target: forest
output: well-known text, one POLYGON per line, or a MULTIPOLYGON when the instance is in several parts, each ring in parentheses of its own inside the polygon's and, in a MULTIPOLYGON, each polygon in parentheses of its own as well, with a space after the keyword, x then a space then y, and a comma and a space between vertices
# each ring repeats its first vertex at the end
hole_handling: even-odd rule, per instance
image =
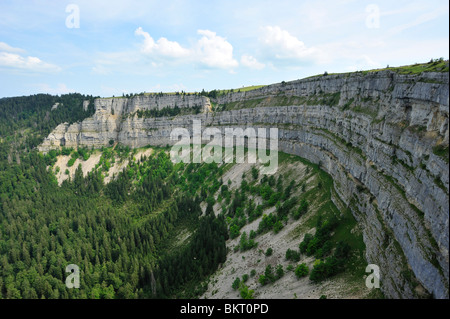
POLYGON ((16 148, 21 149, 32 149, 41 143, 43 138, 47 136, 57 125, 66 122, 70 124, 80 121, 94 114, 94 101, 95 97, 75 93, 58 96, 46 94, 39 94, 35 95, 0 99, 0 138, 15 144, 16 148), (90 101, 87 111, 84 111, 82 104, 86 99, 90 101), (57 102, 59 104, 56 109, 51 109, 57 102), (24 144, 17 141, 24 139, 24 144))
MULTIPOLYGON (((47 167, 53 164, 58 152, 43 156, 36 151, 35 146, 59 123, 80 121, 93 114, 93 102, 86 112, 82 107, 82 102, 94 98, 77 94, 55 96, 39 94, 34 96, 0 99, 0 298, 149 298, 173 295, 180 285, 189 281, 198 281, 215 269, 217 264, 224 261, 227 232, 223 219, 210 216, 200 217, 199 198, 184 196, 183 191, 174 191, 182 188, 192 190, 182 174, 184 167, 175 167, 163 151, 140 166, 131 168, 108 185, 104 185, 102 171, 93 172, 84 178, 81 169, 77 169, 74 179, 58 187, 55 177, 47 167), (188 245, 174 255, 164 248, 164 242, 176 226, 186 221, 190 222, 197 231, 188 245), (79 265, 81 274, 81 289, 67 289, 65 285, 65 267, 70 264, 79 265), (190 261, 178 263, 186 266, 183 270, 164 266, 184 256, 189 257, 190 261), (50 110, 55 103, 61 103, 57 109, 50 110)), ((200 177, 195 177, 196 167, 189 172, 190 179, 199 186, 198 180, 204 179, 210 168, 199 171, 200 177)), ((85 151, 79 150, 76 156, 88 156, 85 151)), ((62 152, 74 153, 70 148, 62 152)))
MULTIPOLYGON (((259 176, 259 171, 253 167, 237 189, 230 189, 231 180, 224 184, 223 175, 234 164, 174 164, 170 159, 167 148, 153 148, 153 154, 138 161, 134 157, 136 151, 122 145, 102 148, 100 161, 92 171, 84 176, 80 165, 73 176, 59 185, 54 174, 56 158, 60 155, 70 156, 68 166, 73 166, 75 159, 88 160, 93 151, 86 148, 53 150, 44 155, 35 148, 52 128, 62 121, 75 122, 93 114, 92 108, 83 111, 82 102, 93 97, 75 94, 64 96, 41 95, 0 100, 0 298, 15 299, 63 299, 197 298, 208 289, 208 279, 226 260, 229 249, 226 245, 227 239, 241 237, 234 251, 244 251, 258 248, 258 236, 268 232, 278 233, 292 219, 297 220, 309 211, 309 203, 305 198, 316 197, 326 178, 319 179, 318 190, 306 192, 305 185, 279 176, 259 176), (66 268, 71 263, 80 268, 80 289, 68 289, 65 284, 66 268), (130 161, 125 169, 105 185, 104 178, 116 159, 130 161), (260 218, 258 229, 247 234, 242 227, 260 218), (302 199, 292 195, 296 189, 308 196, 302 199), (275 207, 275 212, 267 215, 262 212, 269 207, 275 207), (187 238, 180 240, 178 233, 188 233, 187 238), (261 204, 256 204, 252 198, 261 197, 261 204), (62 104, 55 110, 50 110, 54 103, 62 104), (214 214, 215 203, 222 208, 214 214)), ((336 243, 328 234, 338 226, 338 221, 330 217, 317 220, 317 233, 313 236, 306 236, 299 246, 299 251, 286 251, 286 260, 300 261, 300 254, 322 258, 310 273, 310 279, 317 282, 344 270, 351 248, 343 242, 336 243)), ((278 265, 274 276, 271 269, 260 275, 260 282, 265 285, 282 277, 285 269, 278 265)), ((242 281, 239 287, 242 298, 253 298, 253 292, 242 281)), ((301 265, 296 268, 296 275, 301 278, 310 272, 301 265)))
MULTIPOLYGON (((172 296, 181 285, 192 280, 197 282, 216 269, 218 264, 224 262, 226 255, 225 241, 228 235, 224 219, 210 214, 201 218, 200 198, 193 198, 176 189, 178 183, 184 183, 187 179, 182 173, 182 167, 174 168, 169 158, 164 151, 146 161, 141 170, 141 176, 137 184, 130 183, 134 178, 133 173, 125 172, 105 187, 100 171, 83 177, 81 169, 77 169, 74 179, 58 187, 54 175, 48 172, 44 157, 34 151, 21 158, 21 163, 9 165, 4 155, 1 160, 0 191, 1 195, 0 218, 0 293, 3 298, 147 298, 172 296), (190 243, 180 251, 173 254, 164 247, 164 242, 179 224, 188 221, 194 223, 196 230, 190 243), (65 267, 70 264, 79 265, 81 272, 81 288, 70 290, 65 287, 65 267)), ((190 176, 200 174, 199 179, 206 179, 204 170, 190 171, 190 176)), ((2 146, 2 154, 6 151, 2 146)))

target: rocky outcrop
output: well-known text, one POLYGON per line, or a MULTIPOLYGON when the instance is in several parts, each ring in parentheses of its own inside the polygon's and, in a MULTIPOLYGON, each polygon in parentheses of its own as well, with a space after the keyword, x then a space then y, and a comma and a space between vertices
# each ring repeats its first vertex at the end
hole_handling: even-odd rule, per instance
POLYGON ((363 230, 367 261, 380 267, 383 292, 391 298, 416 298, 424 289, 437 298, 449 298, 449 237, 448 222, 449 218, 448 129, 449 73, 423 73, 419 75, 401 75, 391 71, 375 72, 319 76, 286 83, 281 83, 246 92, 237 92, 221 96, 216 100, 218 112, 206 112, 210 107, 209 100, 203 97, 166 95, 123 99, 96 99, 95 104, 96 112, 93 117, 74 125, 60 124, 39 147, 43 151, 62 145, 99 147, 108 144, 110 140, 134 147, 173 144, 169 134, 176 126, 191 129, 193 119, 200 119, 205 127, 213 126, 222 130, 226 127, 277 127, 279 131, 279 149, 284 152, 298 155, 318 164, 333 177, 337 205, 342 208, 350 208, 363 230), (153 118, 137 117, 136 110, 176 106, 186 107, 200 102, 204 110, 203 114, 153 118))
MULTIPOLYGON (((63 123, 57 126, 49 135, 39 147, 39 150, 45 152, 53 148, 64 146, 71 147, 85 146, 94 148, 109 145, 109 141, 120 141, 120 136, 123 132, 122 125, 126 117, 139 111, 153 110, 155 109, 160 110, 167 107, 172 108, 178 107, 182 109, 186 109, 196 107, 200 107, 203 112, 211 109, 211 104, 208 98, 198 95, 155 94, 153 95, 144 95, 131 98, 102 98, 96 99, 94 103, 95 113, 92 117, 86 119, 82 122, 73 124, 63 123)), ((89 105, 89 100, 82 104, 86 109, 89 105)), ((130 145, 135 146, 136 143, 130 145)))
POLYGON ((87 111, 90 104, 90 101, 89 100, 85 100, 84 102, 83 100, 83 110, 86 112, 87 111))

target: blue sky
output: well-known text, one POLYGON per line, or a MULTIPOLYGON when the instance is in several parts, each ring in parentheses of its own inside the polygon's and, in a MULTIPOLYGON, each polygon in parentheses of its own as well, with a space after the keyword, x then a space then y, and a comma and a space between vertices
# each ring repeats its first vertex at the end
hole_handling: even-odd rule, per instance
POLYGON ((223 89, 293 80, 327 72, 342 72, 426 62, 432 58, 449 57, 449 8, 447 0, 386 1, 324 0, 320 1, 280 0, 203 1, 73 0, 68 1, 26 0, 0 0, 0 97, 40 93, 61 94, 73 92, 103 96, 123 95, 122 93, 192 91, 223 89))

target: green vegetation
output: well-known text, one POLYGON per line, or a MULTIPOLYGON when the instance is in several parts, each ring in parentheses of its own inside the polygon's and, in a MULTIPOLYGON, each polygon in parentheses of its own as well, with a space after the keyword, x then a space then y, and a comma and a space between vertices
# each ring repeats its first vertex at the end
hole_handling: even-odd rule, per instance
POLYGON ((76 160, 76 158, 72 158, 68 161, 67 165, 68 167, 72 167, 74 164, 76 160))
POLYGON ((171 117, 179 115, 194 114, 199 114, 202 110, 202 105, 197 105, 187 108, 181 108, 176 105, 173 107, 165 107, 161 109, 139 110, 134 113, 127 114, 125 117, 132 117, 136 116, 139 118, 148 118, 167 117, 171 117))
POLYGON ((304 239, 299 246, 301 253, 306 253, 308 256, 315 255, 317 259, 322 257, 330 252, 332 248, 331 240, 331 234, 338 224, 338 220, 334 217, 332 219, 328 220, 322 222, 322 218, 319 217, 317 223, 315 235, 307 234, 305 235, 304 239))
POLYGON ((278 280, 283 277, 285 273, 282 265, 277 265, 276 269, 275 270, 275 274, 273 268, 270 264, 266 266, 266 268, 264 274, 260 275, 258 279, 258 282, 263 286, 274 282, 278 280))
POLYGON ((297 278, 301 278, 307 276, 309 274, 309 270, 308 266, 304 263, 298 265, 296 269, 295 270, 295 274, 297 278))
POLYGON ((230 93, 242 92, 246 92, 254 90, 259 89, 265 86, 266 85, 254 85, 256 86, 241 87, 243 88, 225 90, 218 90, 217 93, 219 95, 224 95, 230 93))
POLYGON ((292 96, 281 94, 276 96, 264 97, 256 97, 252 99, 245 100, 232 102, 226 104, 222 104, 218 105, 215 109, 217 111, 225 111, 261 107, 293 106, 306 105, 326 105, 332 107, 338 105, 340 100, 340 91, 335 93, 325 93, 313 95, 308 97, 302 96, 292 96))
POLYGON ((252 239, 248 239, 247 234, 246 232, 243 232, 240 239, 240 243, 239 245, 240 251, 245 251, 253 248, 257 246, 257 243, 252 239))
POLYGON ((298 208, 293 214, 294 219, 298 219, 302 216, 306 214, 308 210, 308 202, 304 199, 302 199, 298 208))
POLYGON ((253 299, 254 290, 249 290, 247 286, 242 282, 241 281, 239 288, 240 295, 242 299, 253 299))
POLYGON ((350 247, 347 243, 339 242, 333 255, 329 257, 324 261, 320 260, 321 259, 317 260, 311 273, 309 278, 313 281, 317 282, 335 275, 345 269, 346 260, 349 256, 350 252, 350 247))
POLYGON ((438 59, 433 59, 429 61, 431 62, 425 63, 417 63, 413 65, 402 66, 398 67, 390 67, 382 69, 378 69, 367 71, 363 71, 363 73, 375 72, 387 70, 390 70, 400 74, 420 74, 423 72, 449 72, 449 63, 442 58, 438 59))
POLYGON ((343 111, 349 108, 353 103, 355 99, 353 97, 345 103, 341 109, 343 111))
MULTIPOLYGON (((130 150, 125 147, 103 149, 102 162, 98 168, 84 177, 79 166, 72 182, 66 181, 58 188, 54 175, 45 168, 60 152, 55 151, 43 156, 34 151, 20 155, 20 163, 8 163, 7 155, 10 150, 8 143, 0 143, 0 267, 0 298, 144 298, 178 296, 196 296, 206 288, 200 284, 226 257, 225 241, 228 237, 228 231, 224 219, 211 214, 201 217, 202 186, 209 190, 219 189, 221 184, 214 186, 219 172, 217 165, 174 166, 163 149, 145 160, 137 167, 134 161, 108 185, 103 184, 102 171, 115 153, 124 157, 130 155, 130 150), (65 289, 65 267, 70 264, 78 265, 82 274, 80 289, 65 289), (167 245, 180 227, 189 227, 193 233, 187 242, 175 249, 169 249, 167 245), (26 233, 22 231, 27 220, 26 233)), ((63 148, 60 154, 71 155, 71 160, 88 159, 90 151, 83 149, 76 151, 63 148)), ((203 196, 211 195, 208 191, 203 196)))
POLYGON ((363 107, 359 105, 354 106, 356 107, 351 108, 352 111, 358 113, 364 114, 370 116, 373 120, 377 117, 378 113, 378 111, 369 107, 363 107))
POLYGON ((322 98, 322 103, 329 106, 337 106, 340 100, 340 92, 335 92, 337 93, 329 94, 324 94, 322 98))
POLYGON ((223 105, 219 104, 217 108, 217 111, 226 111, 239 109, 259 107, 265 99, 263 98, 258 98, 254 99, 241 101, 231 102, 227 104, 223 104, 223 105))
POLYGON ((286 260, 293 261, 297 262, 300 261, 300 252, 294 250, 288 249, 286 252, 285 256, 286 260))
POLYGON ((239 293, 242 299, 253 299, 254 290, 249 290, 247 285, 244 283, 248 281, 249 277, 249 274, 245 274, 242 276, 242 280, 238 277, 233 281, 232 286, 233 290, 239 290, 239 293))
MULTIPOLYGON (((229 238, 240 238, 238 248, 242 252, 256 247, 258 236, 266 232, 280 232, 291 220, 306 217, 302 227, 309 228, 319 224, 318 215, 324 223, 341 214, 331 200, 334 186, 330 176, 314 165, 297 157, 279 153, 280 164, 286 161, 299 161, 308 166, 304 180, 298 181, 288 174, 276 176, 262 176, 253 168, 236 190, 223 183, 222 176, 230 166, 219 166, 215 164, 173 164, 167 154, 167 149, 158 149, 139 163, 134 159, 135 151, 112 141, 110 146, 94 151, 85 148, 53 150, 43 155, 24 147, 17 160, 11 153, 10 145, 6 142, 0 142, 0 285, 0 298, 155 298, 196 297, 204 292, 207 286, 203 282, 225 261, 227 250, 224 242, 229 238), (47 166, 53 166, 58 155, 70 156, 69 166, 75 165, 76 160, 87 161, 94 152, 101 152, 101 158, 94 170, 84 177, 79 165, 73 177, 58 187, 53 172, 59 168, 47 170, 47 166), (65 266, 72 263, 79 265, 82 273, 80 290, 67 290, 64 285, 65 266), (114 162, 129 159, 129 165, 105 186, 103 179, 114 162), (241 232, 242 227, 262 216, 258 231, 241 232), (187 239, 177 242, 180 229, 189 233, 187 239), (215 194, 222 213, 214 216, 215 194), (271 214, 263 215, 266 208, 275 208, 271 214), (202 217, 201 202, 206 203, 206 211, 202 217), (308 179, 312 179, 315 187, 305 186, 308 179), (25 232, 18 226, 27 223, 25 232)), ((324 258, 329 257, 338 240, 351 241, 354 237, 342 231, 353 224, 354 220, 338 217, 333 235, 324 239, 315 234, 308 252, 324 258)), ((259 279, 262 284, 269 284, 283 277, 286 271, 281 264, 267 269, 259 279)), ((250 278, 246 273, 234 286, 243 298, 252 298, 253 292, 244 284, 250 278)), ((299 251, 287 250, 286 259, 296 263, 302 259, 299 251)), ((274 251, 269 247, 263 254, 270 257, 274 251)), ((25 127, 33 134, 37 133, 37 127, 25 127)), ((324 96, 331 104, 335 103, 331 96, 324 96)), ((27 145, 27 140, 23 138, 18 145, 27 145)), ((251 270, 250 277, 256 276, 256 270, 251 270)))
MULTIPOLYGON (((395 72, 399 74, 420 74, 424 72, 449 72, 449 61, 442 58, 432 59, 427 63, 416 63, 416 64, 397 67, 389 67, 369 70, 352 72, 346 73, 339 73, 345 75, 356 74, 360 73, 364 75, 376 72, 385 71, 389 70, 395 72)), ((321 77, 331 75, 335 75, 338 73, 331 73, 325 72, 325 73, 309 77, 307 78, 321 77)), ((427 82, 424 78, 422 81, 427 82)))
POLYGON ((54 96, 46 94, 36 94, 38 95, 0 99, 0 135, 4 141, 9 142, 15 145, 16 150, 20 151, 25 150, 30 150, 40 144, 57 125, 66 122, 70 124, 83 120, 88 117, 93 115, 94 111, 94 97, 77 94, 69 94, 58 96, 54 96), (89 100, 90 102, 87 112, 83 108, 83 101, 89 100), (52 107, 55 103, 59 103, 59 108, 52 110, 52 107))
POLYGON ((237 277, 232 284, 232 288, 235 290, 237 290, 239 288, 241 281, 239 277, 237 277))
POLYGON ((450 146, 441 144, 434 147, 433 148, 433 153, 441 158, 448 164, 449 162, 449 147, 450 146))

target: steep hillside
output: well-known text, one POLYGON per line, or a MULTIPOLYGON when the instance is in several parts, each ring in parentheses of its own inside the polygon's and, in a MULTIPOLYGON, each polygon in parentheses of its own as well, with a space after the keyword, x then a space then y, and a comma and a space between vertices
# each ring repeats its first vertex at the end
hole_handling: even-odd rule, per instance
MULTIPOLYGON (((381 296, 376 290, 368 289, 365 284, 365 270, 366 264, 364 256, 365 249, 360 228, 349 210, 342 211, 336 207, 331 199, 335 195, 331 177, 316 166, 309 163, 296 156, 280 153, 280 164, 276 174, 270 177, 255 174, 257 166, 249 164, 235 165, 225 172, 222 178, 230 191, 239 193, 248 189, 246 212, 252 212, 252 206, 261 209, 261 216, 249 215, 247 224, 242 227, 239 235, 226 241, 229 252, 226 261, 208 281, 208 289, 201 298, 242 298, 242 287, 234 286, 237 282, 253 293, 252 298, 317 299, 323 296, 330 298, 368 298, 381 296), (331 254, 327 250, 334 251, 340 242, 350 245, 350 252, 345 267, 334 274, 320 280, 315 280, 314 275, 317 271, 318 260, 326 261, 331 254), (283 189, 284 198, 274 206, 270 206, 263 193, 253 191, 253 189, 265 189, 268 179, 276 181, 277 188, 283 189), (326 240, 319 245, 313 253, 314 246, 309 242, 309 251, 305 243, 308 236, 316 235, 317 239, 320 231, 320 223, 336 219, 336 227, 331 228, 326 240), (286 219, 283 223, 267 231, 264 227, 271 216, 283 216, 284 210, 288 210, 286 219), (245 247, 244 237, 255 241, 254 248, 245 247), (296 271, 303 263, 306 270, 303 276, 298 276, 296 271), (270 282, 267 278, 268 269, 272 269, 274 278, 270 282)), ((216 214, 220 214, 226 199, 219 190, 216 195, 217 203, 214 207, 216 214)))
POLYGON ((196 95, 144 96, 127 99, 95 99, 96 112, 93 117, 72 125, 62 124, 53 131, 39 148, 43 152, 62 145, 69 147, 94 147, 107 146, 116 142, 129 147, 173 144, 169 134, 176 126, 192 130, 192 120, 201 120, 204 127, 217 127, 223 131, 225 127, 277 127, 279 131, 279 151, 296 155, 318 165, 332 177, 335 196, 331 199, 340 210, 350 209, 362 231, 367 263, 377 264, 381 270, 382 289, 385 295, 392 298, 413 298, 418 296, 422 287, 436 298, 449 298, 448 220, 449 195, 448 153, 449 133, 448 124, 449 84, 448 61, 401 68, 395 68, 377 71, 317 76, 301 80, 270 85, 244 92, 233 92, 210 99, 196 95), (154 109, 175 108, 175 105, 189 108, 184 112, 178 111, 174 114, 152 113, 154 109), (196 115, 200 107, 204 111, 196 115))
MULTIPOLYGON (((194 289, 199 292, 199 297, 212 298, 233 298, 241 296, 231 285, 239 277, 247 275, 250 279, 245 281, 248 289, 255 291, 253 298, 318 298, 324 295, 330 298, 358 298, 381 295, 365 287, 365 250, 361 230, 349 209, 345 209, 334 189, 331 177, 318 167, 296 156, 279 153, 279 166, 277 172, 269 177, 260 173, 258 164, 221 164, 216 176, 212 175, 213 185, 208 186, 208 180, 196 180, 195 175, 189 168, 194 167, 206 168, 210 164, 179 165, 175 168, 189 178, 188 187, 195 181, 192 196, 200 199, 200 204, 203 214, 214 211, 215 215, 225 217, 230 237, 226 242, 228 252, 224 263, 220 263, 218 271, 194 289), (318 259, 324 264, 330 263, 338 246, 348 247, 345 260, 333 266, 332 273, 317 273, 318 259), (266 272, 268 266, 283 273, 272 282, 261 284, 260 279, 266 272), (304 263, 308 270, 302 277, 297 277, 295 270, 304 263), (332 198, 336 199, 343 211, 333 203, 332 198), (315 240, 307 242, 308 236, 316 236, 315 240), (245 245, 245 238, 254 243, 245 245), (322 228, 329 222, 333 227, 322 228), (293 256, 289 257, 290 250, 293 256)), ((160 153, 151 148, 131 149, 118 146, 89 151, 82 149, 77 151, 64 148, 62 154, 58 155, 53 151, 45 156, 51 157, 49 170, 55 173, 58 183, 63 189, 79 183, 82 174, 87 180, 96 175, 107 185, 104 190, 108 197, 132 198, 139 194, 140 182, 148 172, 148 160, 160 153), (125 183, 124 188, 118 188, 119 196, 110 190, 125 183), (131 181, 123 181, 124 174, 131 177, 131 181)), ((188 246, 197 230, 191 223, 179 223, 176 228, 168 233, 167 244, 158 252, 183 250, 188 246)), ((118 206, 119 210, 134 207, 132 215, 136 214, 137 203, 126 199, 118 206)), ((177 296, 185 296, 190 284, 172 292, 177 296)), ((99 203, 109 199, 99 197, 99 203)), ((151 214, 159 214, 158 209, 151 214)), ((155 283, 161 279, 156 276, 155 283)), ((156 251, 147 251, 153 255, 156 251)))

